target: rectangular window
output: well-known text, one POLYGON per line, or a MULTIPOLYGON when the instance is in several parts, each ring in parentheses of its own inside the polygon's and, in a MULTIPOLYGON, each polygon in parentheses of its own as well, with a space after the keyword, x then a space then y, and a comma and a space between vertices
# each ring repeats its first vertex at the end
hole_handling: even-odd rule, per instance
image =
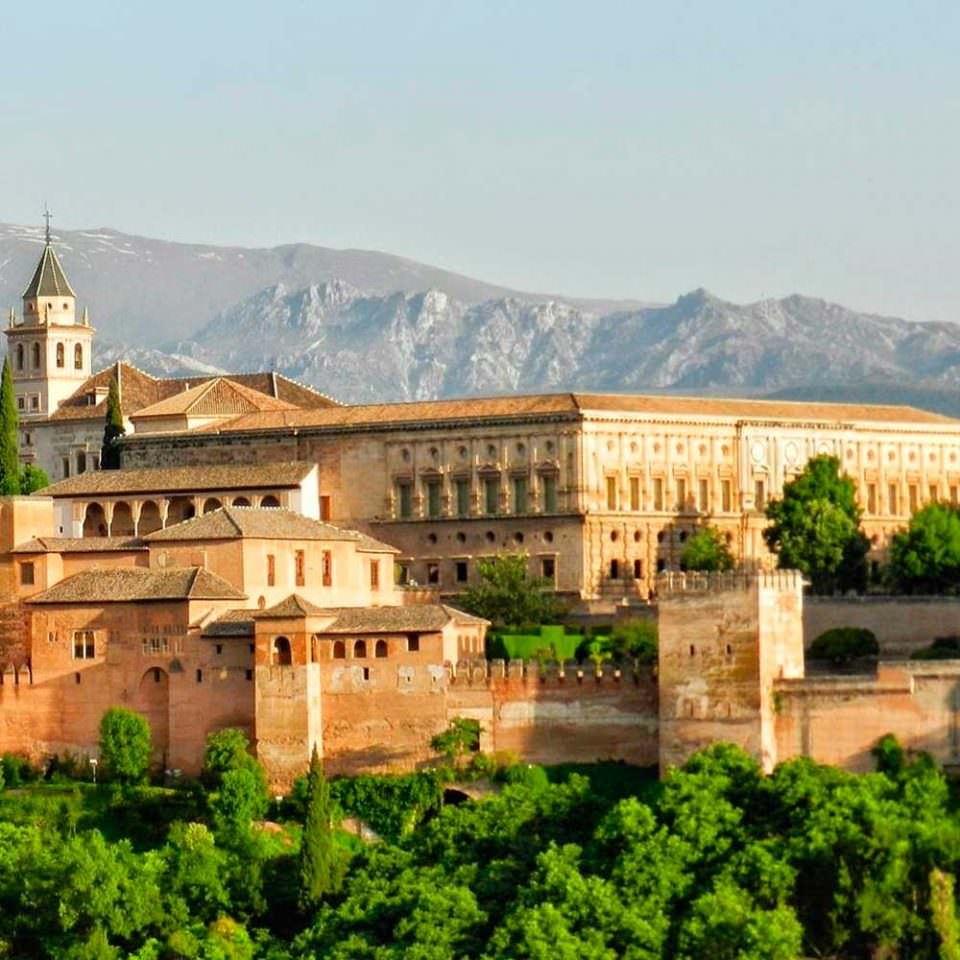
POLYGON ((755 482, 755 509, 760 510, 764 509, 766 501, 765 481, 761 479, 757 479, 755 482))
POLYGON ((499 477, 488 477, 483 480, 484 496, 484 505, 485 513, 489 515, 493 515, 497 514, 499 505, 499 488, 500 484, 499 477))
POLYGON ((76 456, 76 468, 78 475, 87 471, 87 460, 85 452, 78 452, 76 456))
POLYGON ((613 476, 607 476, 605 481, 606 483, 606 509, 613 511, 617 510, 617 478, 613 476))
POLYGON ((19 410, 25 410, 25 400, 22 396, 17 398, 17 406, 19 410))
POLYGON ((434 562, 435 563, 428 563, 426 567, 427 571, 427 583, 430 585, 439 585, 440 581, 440 571, 439 564, 434 562))
POLYGON ((20 562, 20 584, 26 586, 35 584, 35 568, 33 562, 20 562))
POLYGON ((867 483, 867 513, 874 516, 877 512, 877 487, 875 483, 867 483))
POLYGON ((929 502, 937 502, 939 499, 939 490, 937 485, 930 485, 929 490, 929 502))
POLYGON ((93 659, 95 656, 95 646, 94 633, 91 631, 75 631, 73 635, 73 659, 93 659))
POLYGON ((332 552, 325 549, 322 553, 322 585, 326 587, 332 586, 333 571, 332 570, 332 552))
POLYGON ((698 508, 700 512, 705 513, 709 512, 710 508, 709 497, 709 481, 706 477, 698 480, 698 508))
POLYGON ((641 499, 640 494, 641 490, 640 483, 640 478, 632 475, 629 479, 629 487, 630 511, 639 511, 641 507, 640 503, 641 499))
POLYGON ((643 578, 643 565, 642 560, 636 558, 633 562, 633 576, 635 580, 639 580, 643 578))
POLYGON ((379 590, 380 583, 379 570, 380 567, 379 560, 371 560, 370 565, 370 582, 371 590, 379 590))
POLYGON ((911 513, 915 513, 918 508, 919 494, 917 484, 911 484, 908 486, 909 508, 911 513))
POLYGON ((557 477, 552 474, 548 474, 541 477, 543 496, 543 511, 547 513, 555 513, 557 510, 557 477))
POLYGON ((525 476, 515 476, 512 481, 513 489, 513 512, 516 514, 525 514, 528 510, 528 478, 525 476))
POLYGON ((732 484, 730 480, 726 479, 721 481, 721 501, 722 511, 728 513, 732 511, 732 484))
POLYGON ((169 644, 167 636, 151 636, 143 638, 142 643, 142 654, 149 656, 153 656, 165 654, 169 653, 169 644))
POLYGON ((412 491, 411 484, 407 481, 402 481, 397 483, 397 490, 398 512, 400 518, 404 519, 412 517, 412 491))
POLYGON ((455 576, 456 582, 462 584, 468 582, 468 562, 465 560, 457 560, 455 563, 455 576))
POLYGON ((203 671, 199 667, 196 671, 196 681, 198 684, 203 682, 203 671))
POLYGON ((441 481, 433 479, 425 483, 426 489, 427 515, 430 517, 439 517, 441 513, 441 481))
POLYGON ((268 554, 266 559, 267 561, 267 585, 272 587, 276 585, 276 559, 274 554, 268 554))
POLYGON ((399 585, 405 585, 409 584, 410 574, 409 564, 399 562, 395 564, 395 582, 399 585))
POLYGON ((657 477, 653 479, 653 509, 656 511, 663 511, 664 507, 664 482, 662 477, 657 477))
POLYGON ((303 550, 297 550, 295 553, 295 586, 305 586, 305 555, 303 550))
POLYGON ((32 395, 31 398, 31 410, 38 410, 40 406, 40 399, 38 395, 32 395))
POLYGON ((619 579, 620 573, 619 559, 613 559, 610 561, 609 570, 610 578, 615 580, 619 579))
POLYGON ((898 515, 898 491, 897 486, 894 482, 888 485, 888 515, 898 515))
POLYGON ((470 484, 468 479, 464 478, 455 479, 454 485, 455 489, 456 509, 458 516, 465 516, 469 515, 470 509, 469 497, 470 491, 470 484))
POLYGON ((70 474, 70 461, 69 457, 64 457, 61 464, 62 470, 62 474, 63 478, 69 478, 70 474))
POLYGON ((420 648, 420 640, 419 635, 413 634, 407 635, 407 652, 419 652, 420 648))
POLYGON ((956 505, 960 502, 960 487, 953 485, 949 487, 950 499, 951 504, 956 505))
POLYGON ((540 568, 541 577, 546 580, 555 585, 556 579, 556 559, 553 557, 542 557, 540 564, 540 568))
POLYGON ((332 516, 332 504, 330 495, 320 495, 320 519, 325 522, 331 521, 332 516))
POLYGON ((685 478, 677 478, 675 482, 675 488, 676 498, 675 509, 679 512, 683 512, 687 507, 687 490, 685 478))

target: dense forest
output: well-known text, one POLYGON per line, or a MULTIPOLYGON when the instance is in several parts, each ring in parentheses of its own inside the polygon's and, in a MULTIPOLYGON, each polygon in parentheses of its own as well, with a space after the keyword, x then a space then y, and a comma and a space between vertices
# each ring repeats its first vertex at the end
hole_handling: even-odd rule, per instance
POLYGON ((877 745, 875 773, 853 775, 803 759, 787 762, 765 777, 751 758, 730 745, 716 745, 660 781, 651 772, 614 764, 549 769, 478 755, 457 771, 445 768, 404 776, 325 780, 318 764, 286 799, 268 797, 261 771, 235 730, 212 737, 202 780, 168 786, 137 784, 137 765, 106 764, 98 785, 73 779, 90 773, 65 760, 40 773, 14 757, 3 758, 5 787, 0 799, 0 956, 14 958, 296 960, 303 958, 612 960, 849 958, 954 960, 960 956, 952 876, 960 860, 960 822, 953 790, 941 771, 925 756, 907 756, 890 737, 877 745), (365 822, 364 838, 338 827, 344 815, 365 822))

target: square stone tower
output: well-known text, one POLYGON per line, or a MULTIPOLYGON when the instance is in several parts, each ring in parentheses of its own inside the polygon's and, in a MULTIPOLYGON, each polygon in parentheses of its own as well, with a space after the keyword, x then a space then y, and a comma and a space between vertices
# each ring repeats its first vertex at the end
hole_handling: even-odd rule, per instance
POLYGON ((747 574, 667 574, 658 579, 659 615, 659 749, 661 773, 684 762, 690 754, 715 742, 732 742, 756 757, 766 772, 777 763, 774 723, 777 706, 772 684, 778 678, 801 678, 804 674, 802 615, 803 576, 795 571, 776 571, 747 574))

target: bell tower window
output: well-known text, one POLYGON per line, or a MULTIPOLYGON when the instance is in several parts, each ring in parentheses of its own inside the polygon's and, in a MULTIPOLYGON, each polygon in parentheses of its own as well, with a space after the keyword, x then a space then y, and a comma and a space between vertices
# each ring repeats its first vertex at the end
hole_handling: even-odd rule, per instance
POLYGON ((24 370, 24 348, 23 344, 18 344, 16 351, 16 364, 18 370, 24 370))
POLYGON ((78 343, 75 345, 74 354, 74 364, 76 370, 83 370, 83 350, 82 345, 78 343))
POLYGON ((41 364, 41 351, 39 343, 36 342, 32 344, 32 365, 34 369, 39 369, 41 364))
POLYGON ((59 368, 63 368, 65 364, 65 351, 63 343, 56 343, 56 366, 59 368))

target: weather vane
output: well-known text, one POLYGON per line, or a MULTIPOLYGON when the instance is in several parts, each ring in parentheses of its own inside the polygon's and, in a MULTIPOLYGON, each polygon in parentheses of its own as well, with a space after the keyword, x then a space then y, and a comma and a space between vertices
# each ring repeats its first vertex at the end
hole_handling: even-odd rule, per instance
POLYGON ((51 242, 50 221, 52 216, 45 202, 44 214, 43 215, 46 224, 45 229, 45 236, 46 244, 49 246, 51 242))

